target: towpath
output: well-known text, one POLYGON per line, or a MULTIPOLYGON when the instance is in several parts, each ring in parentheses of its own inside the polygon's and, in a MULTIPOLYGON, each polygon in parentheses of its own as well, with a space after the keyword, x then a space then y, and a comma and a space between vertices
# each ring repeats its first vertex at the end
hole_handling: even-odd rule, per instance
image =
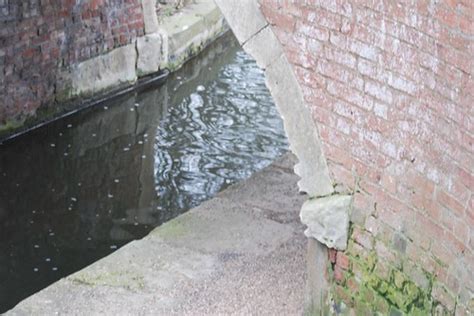
POLYGON ((22 302, 6 315, 224 315, 246 315, 250 314, 267 315, 302 315, 304 303, 306 239, 297 214, 305 198, 297 192, 297 177, 293 173, 294 156, 287 154, 246 181, 230 187, 212 199, 152 231, 147 237, 130 243, 107 257, 76 273, 59 281, 22 302))

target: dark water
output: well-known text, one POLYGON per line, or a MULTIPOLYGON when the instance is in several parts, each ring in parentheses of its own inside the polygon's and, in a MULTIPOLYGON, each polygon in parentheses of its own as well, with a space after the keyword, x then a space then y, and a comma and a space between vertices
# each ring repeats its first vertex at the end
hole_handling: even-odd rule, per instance
POLYGON ((264 84, 263 74, 249 57, 239 49, 233 37, 228 36, 215 44, 168 79, 165 84, 134 93, 49 125, 0 146, 0 312, 8 310, 21 300, 57 280, 88 265, 134 239, 142 238, 153 228, 209 198, 230 184, 245 178, 265 166, 288 149, 281 121, 264 84))

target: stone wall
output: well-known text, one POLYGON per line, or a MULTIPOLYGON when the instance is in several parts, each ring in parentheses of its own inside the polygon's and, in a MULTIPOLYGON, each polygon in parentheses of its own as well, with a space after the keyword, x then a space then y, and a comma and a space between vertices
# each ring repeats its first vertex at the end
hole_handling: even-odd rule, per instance
POLYGON ((474 276, 473 135, 473 65, 474 7, 471 1, 432 1, 428 0, 380 1, 356 0, 320 1, 260 0, 259 5, 250 0, 232 1, 216 0, 227 20, 246 50, 254 56, 266 70, 268 85, 284 118, 291 148, 299 158, 300 168, 294 169, 301 177, 300 188, 309 194, 310 200, 303 206, 301 217, 308 226, 307 235, 332 248, 325 265, 319 258, 325 252, 319 243, 312 240, 309 245, 309 275, 319 280, 311 286, 314 309, 330 309, 336 313, 354 312, 361 315, 377 311, 383 314, 468 314, 474 312, 474 276), (302 118, 294 119, 294 112, 306 113, 299 103, 299 89, 318 132, 312 133, 302 118), (348 228, 345 234, 344 212, 351 214, 348 228), (342 202, 352 195, 349 208, 342 202), (242 23, 239 13, 251 17, 242 23), (325 189, 329 180, 333 189, 325 189), (291 83, 294 74, 298 84, 291 83), (326 163, 329 176, 323 171, 326 163))
POLYGON ((89 1, 69 0, 32 0, 26 1, 0 0, 0 138, 22 129, 33 126, 40 121, 48 121, 65 112, 79 108, 84 98, 91 98, 135 83, 138 78, 156 73, 165 68, 174 70, 227 30, 220 12, 212 0, 178 1, 171 13, 160 10, 162 5, 155 0, 93 0, 89 1))

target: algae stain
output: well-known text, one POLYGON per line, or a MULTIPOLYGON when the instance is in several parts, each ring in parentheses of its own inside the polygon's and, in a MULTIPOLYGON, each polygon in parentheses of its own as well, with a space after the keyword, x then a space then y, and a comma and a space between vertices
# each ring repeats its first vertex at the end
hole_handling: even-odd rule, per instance
MULTIPOLYGON (((393 311, 400 314, 415 315, 430 315, 432 310, 433 304, 431 297, 431 288, 424 290, 411 281, 409 277, 401 270, 394 268, 391 269, 388 280, 380 276, 373 270, 378 260, 374 251, 365 257, 361 257, 353 254, 349 255, 353 268, 356 267, 360 278, 358 280, 359 286, 357 291, 350 291, 347 283, 347 279, 355 277, 352 269, 346 272, 346 282, 339 285, 341 287, 339 293, 336 293, 334 285, 331 290, 332 294, 336 300, 336 305, 341 306, 346 303, 358 314, 371 309, 375 314, 380 313, 384 314, 393 311)), ((429 276, 430 281, 434 276, 429 276)), ((342 310, 348 311, 348 309, 342 308, 342 310)))
POLYGON ((163 238, 168 239, 173 239, 181 236, 185 234, 186 230, 185 220, 182 220, 186 217, 183 214, 183 216, 170 221, 166 223, 154 230, 151 234, 155 234, 163 238))
POLYGON ((92 287, 101 286, 119 287, 126 288, 130 290, 135 290, 144 288, 145 284, 144 277, 140 275, 133 271, 127 270, 121 271, 112 271, 104 273, 95 274, 81 273, 70 278, 70 281, 77 284, 87 285, 92 287))
POLYGON ((7 120, 4 124, 0 124, 0 133, 6 132, 17 129, 17 128, 21 127, 24 123, 24 121, 20 120, 7 120))

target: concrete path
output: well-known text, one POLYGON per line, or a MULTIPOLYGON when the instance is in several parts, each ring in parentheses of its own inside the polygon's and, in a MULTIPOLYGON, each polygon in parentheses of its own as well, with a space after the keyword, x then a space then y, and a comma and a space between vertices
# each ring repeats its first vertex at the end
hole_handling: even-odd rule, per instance
POLYGON ((233 186, 196 208, 156 229, 143 239, 130 243, 109 256, 84 269, 54 284, 17 305, 8 315, 219 315, 246 315, 250 314, 267 315, 302 315, 304 302, 306 240, 298 216, 304 197, 297 192, 297 179, 292 170, 294 157, 286 154, 272 165, 243 182, 233 186))

